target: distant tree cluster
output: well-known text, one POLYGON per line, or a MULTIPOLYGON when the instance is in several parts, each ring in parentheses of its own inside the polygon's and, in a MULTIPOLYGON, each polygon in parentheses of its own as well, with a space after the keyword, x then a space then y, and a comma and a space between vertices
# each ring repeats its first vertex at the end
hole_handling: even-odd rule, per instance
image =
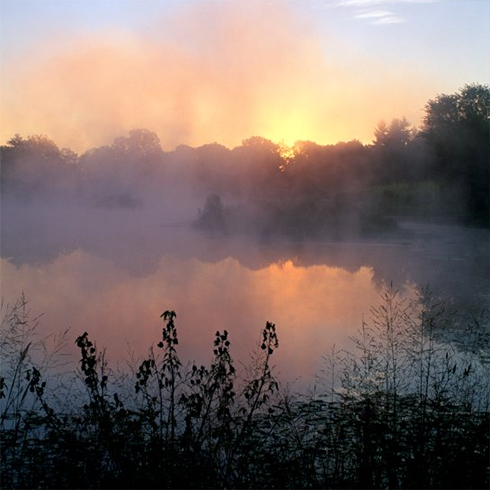
POLYGON ((227 232, 226 220, 225 215, 225 210, 220 197, 220 196, 213 194, 207 197, 203 210, 200 210, 199 216, 196 225, 199 228, 203 230, 225 233, 227 232))
POLYGON ((327 359, 323 380, 312 394, 294 394, 278 385, 271 360, 279 344, 275 324, 267 322, 261 333, 255 355, 243 373, 238 370, 231 355, 230 333, 216 331, 210 365, 184 365, 178 354, 179 342, 175 311, 164 311, 161 340, 127 373, 118 374, 108 366, 104 354, 84 331, 76 340, 81 360, 75 377, 57 377, 50 368, 63 350, 63 339, 55 342, 52 350, 46 349, 46 340, 36 342, 32 323, 27 315, 25 297, 6 311, 1 323, 0 342, 3 367, 0 382, 1 488, 426 488, 489 488, 489 449, 488 336, 479 337, 469 323, 466 333, 468 351, 463 352, 438 342, 434 334, 452 320, 426 290, 413 302, 402 301, 393 289, 384 290, 382 300, 354 340, 355 352, 333 352, 327 359), (41 349, 47 357, 35 359, 41 349))
POLYGON ((455 94, 437 96, 426 104, 422 129, 413 128, 405 118, 379 122, 374 131, 374 141, 368 145, 353 141, 323 146, 309 141, 297 142, 293 149, 257 136, 248 139, 232 150, 215 143, 196 148, 181 146, 170 152, 162 151, 158 137, 148 130, 133 130, 128 136, 117 138, 112 145, 95 148, 79 155, 68 149, 59 149, 54 142, 43 136, 14 137, 1 147, 2 164, 1 173, 2 197, 29 201, 43 198, 56 199, 77 199, 97 206, 135 208, 165 192, 169 187, 184 186, 204 202, 207 196, 217 196, 224 202, 231 203, 225 222, 217 226, 205 209, 199 219, 199 226, 214 231, 256 231, 262 235, 275 234, 306 236, 340 231, 339 222, 346 217, 356 221, 362 231, 376 231, 392 224, 394 216, 445 216, 476 225, 489 226, 490 91, 487 85, 465 85, 455 94))

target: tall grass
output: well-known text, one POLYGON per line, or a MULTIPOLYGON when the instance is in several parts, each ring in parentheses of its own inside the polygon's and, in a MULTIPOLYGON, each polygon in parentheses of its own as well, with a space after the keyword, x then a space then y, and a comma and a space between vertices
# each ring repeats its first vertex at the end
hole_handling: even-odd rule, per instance
POLYGON ((46 349, 47 339, 35 340, 37 318, 30 320, 25 297, 4 311, 1 329, 2 368, 1 383, 1 483, 3 488, 487 488, 489 481, 489 401, 487 345, 479 344, 466 351, 441 341, 440 332, 453 321, 443 305, 424 290, 412 301, 403 300, 396 291, 388 287, 353 340, 352 351, 334 351, 326 357, 325 371, 312 394, 292 394, 275 379, 272 360, 279 343, 275 325, 267 321, 249 365, 242 374, 237 371, 230 350, 230 333, 216 331, 210 365, 183 364, 178 354, 177 314, 171 310, 162 313, 162 338, 122 384, 107 364, 103 353, 85 332, 74 340, 80 352, 80 365, 73 377, 54 378, 50 370, 66 339, 57 339, 53 350, 46 349), (60 393, 70 393, 69 403, 60 403, 60 393))

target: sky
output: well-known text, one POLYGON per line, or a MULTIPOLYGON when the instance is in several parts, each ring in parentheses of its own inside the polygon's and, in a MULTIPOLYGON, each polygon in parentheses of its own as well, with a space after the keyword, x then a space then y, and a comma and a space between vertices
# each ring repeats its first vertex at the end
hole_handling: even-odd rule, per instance
POLYGON ((421 125, 426 102, 441 93, 454 93, 467 83, 490 83, 490 0, 0 0, 0 144, 18 133, 24 136, 43 133, 62 147, 69 147, 79 152, 109 143, 133 129, 144 128, 156 132, 165 151, 182 144, 196 146, 216 142, 232 148, 253 135, 291 144, 300 139, 326 144, 356 139, 370 144, 377 121, 405 117, 415 128, 421 125))

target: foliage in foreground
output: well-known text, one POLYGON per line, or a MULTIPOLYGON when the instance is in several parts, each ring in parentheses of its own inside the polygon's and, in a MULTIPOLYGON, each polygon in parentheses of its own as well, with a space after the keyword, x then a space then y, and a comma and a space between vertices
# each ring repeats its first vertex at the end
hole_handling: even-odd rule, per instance
POLYGON ((228 331, 216 332, 211 365, 184 367, 177 353, 178 340, 175 311, 163 312, 162 339, 130 375, 116 377, 86 332, 75 340, 82 356, 77 376, 57 385, 48 368, 64 341, 55 342, 52 351, 44 350, 48 340, 35 343, 24 297, 6 312, 1 327, 2 376, 0 385, 1 409, 1 488, 488 488, 489 470, 488 346, 479 338, 465 353, 438 342, 436 334, 449 320, 442 305, 434 301, 428 292, 421 292, 414 302, 401 300, 395 290, 385 290, 381 302, 353 340, 355 353, 333 351, 326 359, 326 369, 313 394, 293 395, 278 386, 270 361, 279 343, 274 323, 267 322, 262 332, 258 348, 245 374, 238 374, 231 356, 228 331), (35 361, 41 351, 43 362, 35 361))

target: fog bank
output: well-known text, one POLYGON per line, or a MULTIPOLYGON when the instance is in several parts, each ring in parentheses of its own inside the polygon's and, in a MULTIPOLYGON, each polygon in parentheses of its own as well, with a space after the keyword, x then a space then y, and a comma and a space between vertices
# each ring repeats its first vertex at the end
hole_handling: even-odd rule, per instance
POLYGON ((356 53, 340 39, 318 33, 311 11, 300 13, 287 2, 203 2, 185 6, 164 18, 158 18, 144 36, 119 30, 101 33, 63 35, 61 40, 55 34, 21 59, 17 59, 4 69, 1 97, 2 117, 1 140, 5 141, 19 130, 24 134, 46 134, 60 144, 81 151, 107 143, 116 137, 138 127, 148 128, 158 134, 165 149, 170 150, 181 144, 197 146, 215 141, 231 148, 240 144, 243 138, 258 135, 277 141, 312 140, 324 144, 357 138, 366 143, 371 141, 373 127, 381 117, 389 120, 402 114, 418 126, 423 103, 436 89, 417 67, 401 62, 395 66, 382 66, 364 53, 356 53))

